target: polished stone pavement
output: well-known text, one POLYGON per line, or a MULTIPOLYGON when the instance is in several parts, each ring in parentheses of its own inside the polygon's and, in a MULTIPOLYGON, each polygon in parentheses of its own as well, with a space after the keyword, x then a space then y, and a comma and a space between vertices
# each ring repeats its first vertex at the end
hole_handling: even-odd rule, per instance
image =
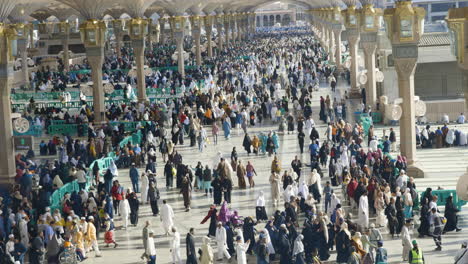
MULTIPOLYGON (((233 191, 231 208, 239 211, 242 216, 254 216, 255 202, 258 193, 263 189, 267 200, 267 212, 270 216, 274 209, 270 197, 270 187, 268 180, 272 157, 262 155, 256 156, 247 156, 241 145, 243 137, 242 131, 232 130, 232 139, 226 140, 221 136, 217 145, 209 144, 202 154, 196 147, 191 148, 186 145, 176 148, 182 154, 184 163, 195 167, 197 161, 212 166, 219 150, 225 157, 229 157, 233 147, 237 147, 238 154, 244 164, 248 161, 252 162, 258 174, 255 178, 256 184, 255 188, 244 190, 238 190, 236 177, 232 178, 236 187, 233 191)), ((146 220, 150 220, 152 228, 156 234, 157 263, 172 263, 171 254, 169 250, 171 238, 164 235, 159 217, 153 217, 149 205, 142 205, 140 209, 140 219, 137 227, 130 227, 126 230, 120 230, 121 220, 116 217, 116 240, 119 244, 118 248, 104 248, 102 236, 99 241, 103 257, 95 259, 93 251, 86 263, 117 263, 122 264, 143 263, 140 257, 143 252, 141 232, 146 220)), ((418 157, 427 172, 428 177, 423 179, 416 179, 417 190, 423 190, 427 187, 434 187, 441 186, 447 189, 454 189, 459 175, 464 173, 467 162, 468 148, 463 147, 439 149, 417 150, 418 157)), ((201 247, 202 237, 208 233, 209 220, 205 225, 200 224, 213 200, 199 192, 193 192, 192 209, 189 213, 184 211, 182 196, 175 190, 165 190, 165 181, 162 177, 163 163, 158 155, 158 186, 161 192, 161 199, 166 199, 172 206, 176 215, 175 222, 178 229, 181 234, 181 254, 185 263, 185 236, 191 226, 196 229, 196 248, 201 247)), ((465 230, 459 233, 449 233, 443 236, 443 252, 434 252, 435 245, 431 238, 418 239, 426 257, 426 263, 432 264, 441 263, 453 263, 453 256, 463 240, 468 238, 465 230)), ((299 153, 296 134, 286 135, 280 135, 280 147, 278 155, 284 169, 289 169, 291 160, 299 153)), ((384 246, 388 250, 390 263, 401 263, 401 242, 398 238, 393 240, 386 234, 384 246)), ((318 117, 319 96, 329 94, 328 89, 322 87, 319 92, 315 93, 313 99, 314 111, 313 116, 317 123, 318 117)), ((263 126, 249 127, 249 133, 266 132, 277 129, 277 125, 270 124, 263 126)), ((119 180, 126 188, 131 186, 127 169, 119 171, 119 180)), ((462 227, 468 228, 468 211, 466 206, 462 211, 460 219, 462 227)), ((318 129, 321 136, 325 133, 325 124, 319 124, 318 129)), ((309 155, 305 154, 299 157, 306 163, 309 159, 309 155)), ((329 263, 335 263, 336 255, 333 251, 329 263)), ((383 128, 378 126, 376 134, 381 134, 383 128)), ((253 256, 247 261, 251 263, 257 263, 253 256)), ((257 230, 261 230, 265 224, 258 224, 257 230)), ((381 231, 388 234, 386 227, 381 231)), ((216 253, 216 245, 212 243, 213 248, 216 253)), ((326 174, 322 181, 328 180, 326 174)), ((342 193, 338 188, 335 193, 342 193)), ((309 172, 306 167, 304 171, 309 172)))

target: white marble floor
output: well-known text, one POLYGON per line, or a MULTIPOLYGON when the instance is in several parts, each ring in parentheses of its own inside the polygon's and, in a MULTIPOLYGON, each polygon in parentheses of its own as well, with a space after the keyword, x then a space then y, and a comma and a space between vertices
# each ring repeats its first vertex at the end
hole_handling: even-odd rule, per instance
MULTIPOLYGON (((257 195, 261 190, 265 191, 268 206, 266 212, 270 215, 274 209, 270 201, 270 186, 268 182, 269 172, 272 158, 267 156, 247 156, 242 147, 243 133, 233 130, 233 137, 229 140, 219 139, 218 145, 210 144, 202 154, 195 148, 185 146, 176 148, 182 154, 184 163, 194 166, 199 160, 204 164, 212 164, 217 152, 221 151, 224 156, 229 157, 233 147, 237 147, 239 158, 245 163, 251 160, 258 174, 255 178, 256 184, 254 189, 240 190, 235 188, 232 195, 232 209, 238 210, 241 216, 254 216, 255 200, 257 195)), ((141 231, 146 220, 150 220, 152 228, 156 233, 157 263, 172 263, 169 247, 172 238, 164 236, 159 217, 153 217, 149 205, 142 205, 140 209, 140 219, 137 227, 130 227, 126 230, 116 230, 116 239, 119 244, 118 248, 106 248, 101 244, 103 258, 94 258, 93 252, 85 263, 117 263, 121 264, 142 263, 140 257, 143 252, 141 231)), ((455 187, 458 176, 464 172, 467 162, 468 148, 448 148, 445 149, 418 150, 419 159, 428 171, 428 178, 416 179, 416 183, 419 189, 423 190, 427 187, 444 186, 447 190, 455 187), (446 174, 446 170, 451 172, 446 174)), ((166 199, 174 209, 176 217, 176 225, 181 235, 182 246, 181 255, 185 260, 185 236, 189 228, 194 227, 196 231, 196 246, 201 248, 201 240, 208 232, 208 223, 201 225, 200 221, 204 218, 213 200, 202 193, 194 192, 192 200, 192 209, 189 213, 184 210, 182 196, 175 190, 166 191, 165 180, 159 176, 158 185, 161 192, 161 199, 166 199)), ((467 239, 466 230, 459 233, 450 233, 443 236, 443 252, 434 252, 434 243, 431 238, 417 239, 425 253, 426 263, 433 264, 444 263, 453 263, 453 256, 463 240, 467 239)), ((278 155, 283 168, 289 168, 291 160, 299 153, 296 134, 287 135, 280 135, 280 147, 278 155)), ((390 263, 401 263, 401 241, 385 236, 384 247, 388 249, 390 263)), ((318 114, 319 96, 328 93, 327 89, 322 88, 314 97, 314 119, 318 121, 318 114)), ((255 133, 277 129, 276 124, 249 128, 249 133, 255 133)), ((128 169, 119 171, 119 180, 125 187, 131 186, 128 174, 128 169)), ((467 218, 468 212, 466 206, 461 214, 462 227, 468 228, 467 218)), ((158 156, 158 176, 162 174, 162 163, 158 156)), ((320 135, 323 135, 325 126, 321 123, 318 128, 320 135)), ((306 163, 309 159, 309 155, 305 154, 299 157, 306 163)), ((336 254, 332 254, 329 263, 335 263, 336 254)), ((117 228, 121 224, 120 220, 117 216, 116 221, 117 228)), ((250 258, 248 263, 256 263, 255 258, 250 258)), ((261 230, 265 224, 259 224, 256 229, 261 230)), ((382 128, 378 128, 377 134, 381 133, 382 128)), ((323 181, 327 180, 327 175, 324 176, 323 181)), ((387 233, 386 228, 381 231, 387 233)), ((99 240, 102 244, 103 237, 99 240)), ((237 183, 234 177, 235 187, 237 183)))

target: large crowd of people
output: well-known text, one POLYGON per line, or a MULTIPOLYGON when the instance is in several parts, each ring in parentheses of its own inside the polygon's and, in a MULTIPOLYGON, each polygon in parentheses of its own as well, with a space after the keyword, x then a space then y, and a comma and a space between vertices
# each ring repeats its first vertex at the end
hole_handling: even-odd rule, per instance
MULTIPOLYGON (((387 263, 388 256, 382 231, 386 229, 392 238, 400 237, 403 245, 402 260, 411 263, 424 263, 424 254, 410 231, 415 223, 419 223, 418 232, 420 237, 433 237, 437 250, 442 250, 442 234, 461 230, 457 224, 457 208, 449 197, 443 216, 439 212, 436 196, 428 188, 421 199, 416 191, 416 180, 406 175, 407 164, 404 156, 391 156, 396 150, 396 138, 393 129, 381 138, 374 135, 374 126, 366 129, 359 123, 351 124, 345 96, 335 91, 336 82, 340 79, 323 48, 310 31, 303 28, 292 28, 287 31, 260 32, 247 41, 216 50, 216 56, 205 61, 213 67, 198 67, 187 71, 185 77, 172 70, 157 71, 145 77, 147 88, 183 87, 181 94, 159 102, 131 102, 106 106, 106 118, 110 121, 144 121, 136 129, 141 135, 141 143, 119 144, 124 138, 135 131, 126 131, 125 126, 108 124, 93 126, 93 110, 84 100, 79 113, 71 114, 66 109, 36 108, 33 101, 22 115, 46 129, 54 120, 65 120, 67 124, 88 124, 74 138, 69 135, 55 136, 48 142, 39 142, 41 162, 36 161, 34 151, 16 155, 17 173, 15 187, 1 200, 0 229, 0 262, 60 263, 63 256, 76 254, 80 260, 101 256, 100 245, 119 247, 119 241, 115 241, 116 218, 122 219, 122 229, 138 225, 140 207, 149 205, 153 216, 159 216, 166 235, 170 237, 172 263, 182 263, 181 238, 170 202, 161 195, 159 188, 174 189, 181 193, 185 210, 190 212, 192 204, 192 193, 196 191, 212 197, 213 201, 201 223, 209 223, 208 233, 201 245, 195 245, 195 228, 190 228, 186 238, 186 263, 211 263, 235 257, 239 264, 255 261, 262 264, 278 260, 282 263, 387 263), (258 167, 249 155, 271 156, 269 181, 271 188, 271 200, 261 191, 255 202, 255 217, 245 217, 232 201, 232 189, 255 188, 258 167), (230 156, 219 152, 211 164, 188 161, 177 151, 181 146, 190 146, 195 151, 204 152, 208 141, 216 146, 220 140, 230 140, 231 137, 242 137, 242 144, 232 149, 230 156), (281 160, 279 133, 296 133, 300 151, 292 161, 281 160), (51 210, 50 197, 65 184, 77 180, 79 191, 64 194, 58 207, 51 210), (318 98, 312 96, 324 82, 330 82, 330 96, 320 97, 318 114, 313 112, 312 105, 318 98), (109 167, 102 173, 95 161, 107 156, 111 151, 115 154, 109 167), (128 169, 131 186, 123 186, 119 181, 123 168, 128 169), (272 131, 255 134, 251 129, 257 126, 275 126, 272 131), (328 127, 322 136, 317 129, 318 122, 328 127), (240 159, 237 151, 246 151, 247 158, 240 159), (307 161, 301 158, 304 151, 309 154, 307 161), (336 252, 336 259, 331 259, 331 252, 336 252), (157 160, 163 169, 157 171, 157 160), (203 80, 204 86, 195 85, 203 80), (212 247, 216 244, 216 256, 212 247)), ((121 57, 108 56, 104 63, 104 79, 111 81, 119 90, 134 85, 136 79, 117 69, 130 69, 133 59, 129 48, 123 48, 121 57)), ((88 81, 89 74, 68 74, 39 71, 32 78, 33 87, 40 87, 49 82, 57 90, 88 81)), ((141 257, 151 263, 156 263, 158 249, 154 241, 153 220, 146 220, 142 233, 144 252, 141 257)), ((170 47, 146 52, 151 67, 172 65, 170 47)), ((450 145, 457 141, 456 132, 443 127, 434 132, 435 145, 450 145)), ((429 127, 421 131, 423 148, 431 145, 429 127)), ((466 242, 457 257, 466 260, 466 242)), ((86 69, 86 64, 76 67, 86 69)))

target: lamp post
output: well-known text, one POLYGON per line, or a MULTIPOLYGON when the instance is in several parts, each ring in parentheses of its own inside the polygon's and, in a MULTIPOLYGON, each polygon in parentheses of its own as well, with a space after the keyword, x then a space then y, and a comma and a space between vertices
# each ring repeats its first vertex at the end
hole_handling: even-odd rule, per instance
POLYGON ((185 77, 184 60, 184 51, 183 47, 184 31, 185 17, 179 16, 172 16, 174 17, 170 17, 171 29, 174 35, 174 36, 176 43, 178 54, 178 69, 181 76, 185 77))
POLYGON ((143 102, 147 100, 146 93, 146 83, 144 71, 144 66, 145 58, 144 54, 145 48, 145 38, 148 34, 148 25, 149 23, 147 19, 139 18, 134 18, 129 21, 129 33, 132 43, 136 63, 137 73, 138 95, 138 101, 143 102))
POLYGON ((389 8, 384 11, 384 16, 388 38, 392 44, 392 51, 396 70, 398 78, 399 95, 404 102, 401 104, 403 112, 400 121, 400 146, 401 154, 407 158, 408 167, 407 171, 408 175, 415 177, 424 177, 424 173, 420 167, 418 167, 416 160, 416 143, 414 89, 414 74, 417 63, 418 53, 418 44, 423 32, 423 21, 425 14, 425 9, 418 7, 413 7, 411 1, 399 1, 395 3, 395 8, 389 8))
POLYGON ((191 16, 190 19, 192 30, 192 37, 194 38, 196 51, 195 50, 196 60, 196 64, 200 67, 202 63, 201 50, 200 44, 201 32, 201 25, 202 19, 198 16, 191 16))
POLYGON ((377 97, 376 86, 376 60, 375 56, 377 45, 377 35, 379 30, 380 24, 380 18, 384 12, 378 8, 374 8, 371 0, 369 3, 364 5, 361 11, 360 20, 361 18, 360 29, 360 43, 364 51, 365 59, 365 66, 367 70, 366 97, 366 103, 375 109, 377 97))
POLYGON ((2 114, 2 118, 0 120, 0 141, 0 146, 2 146, 2 151, 0 151, 0 187, 9 187, 14 184, 14 178, 16 174, 16 169, 14 156, 15 152, 13 142, 13 133, 11 107, 10 100, 11 86, 13 79, 13 56, 12 42, 16 40, 17 33, 14 27, 11 27, 5 24, 0 24, 0 48, 2 51, 0 54, 0 110, 2 114))
MULTIPOLYGON (((451 42, 452 48, 452 52, 457 58, 458 65, 464 74, 465 84, 464 92, 465 102, 465 108, 468 108, 468 87, 467 83, 468 77, 468 50, 466 38, 468 31, 468 7, 461 8, 453 8, 449 9, 447 18, 446 19, 450 32, 451 42)), ((460 177, 457 183, 457 194, 459 198, 464 200, 468 200, 468 170, 465 174, 460 177)))
POLYGON ((360 38, 359 25, 359 12, 356 8, 354 1, 349 1, 347 9, 343 11, 343 16, 345 17, 345 21, 346 33, 349 46, 349 50, 351 59, 350 72, 350 82, 351 84, 349 98, 357 99, 361 97, 361 92, 360 92, 357 78, 358 74, 358 47, 360 38))
POLYGON ((101 124, 105 122, 105 115, 104 94, 102 82, 102 66, 104 58, 104 48, 106 40, 106 26, 104 21, 92 19, 90 19, 80 24, 80 33, 81 39, 86 49, 87 58, 92 70, 93 92, 94 123, 101 124))

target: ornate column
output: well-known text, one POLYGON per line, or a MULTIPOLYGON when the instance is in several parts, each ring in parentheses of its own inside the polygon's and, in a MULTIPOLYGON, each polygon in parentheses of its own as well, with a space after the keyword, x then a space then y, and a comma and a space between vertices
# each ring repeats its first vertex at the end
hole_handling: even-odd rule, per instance
POLYGON ((201 18, 198 16, 191 16, 190 19, 192 30, 192 37, 194 38, 196 51, 195 52, 196 60, 196 64, 199 66, 203 65, 202 64, 202 60, 200 43, 201 33, 201 18))
POLYGON ((28 58, 27 53, 28 39, 28 34, 29 30, 26 25, 22 23, 19 23, 14 25, 15 28, 17 33, 17 49, 20 54, 21 58, 21 71, 22 75, 23 83, 26 87, 29 87, 29 76, 27 58, 28 58))
POLYGON ((160 28, 160 24, 155 24, 154 27, 154 37, 156 44, 159 44, 160 42, 160 34, 161 32, 160 28))
POLYGON ((39 34, 47 34, 47 24, 45 23, 40 23, 39 22, 38 27, 39 34))
POLYGON ((343 30, 342 18, 341 11, 339 7, 340 6, 334 6, 331 12, 332 12, 332 19, 331 21, 332 25, 331 25, 335 43, 335 48, 334 52, 335 56, 335 64, 338 71, 341 70, 341 58, 342 54, 341 49, 341 33, 343 30))
POLYGON ((422 21, 425 15, 425 9, 418 7, 413 7, 411 1, 401 1, 395 3, 395 8, 390 8, 385 10, 385 21, 387 25, 387 33, 392 45, 395 68, 397 73, 399 94, 403 101, 401 105, 402 109, 402 116, 400 120, 400 148, 401 154, 407 158, 408 167, 407 174, 413 177, 424 177, 424 173, 417 163, 416 156, 415 108, 414 95, 414 74, 417 63, 418 53, 418 44, 421 36, 422 28, 422 21))
POLYGON ((112 21, 113 25, 113 30, 115 38, 116 44, 116 53, 117 57, 121 57, 122 41, 122 37, 123 21, 120 19, 116 19, 112 21))
POLYGON ((240 14, 238 14, 237 27, 238 34, 237 35, 238 41, 241 42, 243 40, 244 36, 243 37, 244 31, 244 14, 242 13, 240 14))
POLYGON ((341 31, 342 33, 341 25, 338 26, 340 27, 339 29, 337 25, 336 28, 334 24, 333 34, 334 32, 335 44, 335 63, 337 68, 339 69, 341 66, 341 59, 342 55, 341 48, 341 31))
POLYGON ((325 50, 328 54, 330 52, 329 39, 329 32, 328 28, 326 24, 323 24, 323 45, 325 49, 325 50))
POLYGON ((205 29, 207 40, 207 49, 208 57, 211 58, 213 57, 212 38, 213 23, 214 17, 209 15, 203 17, 204 21, 205 29))
POLYGON ((357 78, 358 74, 358 59, 357 61, 358 53, 358 47, 360 39, 360 35, 359 26, 360 19, 358 10, 356 10, 355 1, 349 1, 347 9, 342 12, 344 19, 349 47, 350 56, 351 58, 350 75, 350 79, 351 87, 349 96, 354 99, 361 98, 361 93, 358 82, 357 78))
MULTIPOLYGON (((458 65, 464 74, 464 88, 465 106, 465 110, 468 106, 468 60, 465 58, 468 58, 468 48, 467 39, 464 37, 468 35, 468 7, 462 8, 453 8, 449 9, 447 18, 446 18, 452 39, 452 54, 457 57, 458 65)), ((456 188, 458 197, 463 200, 468 200, 468 168, 467 172, 458 179, 456 188)))
POLYGON ((222 15, 217 15, 216 18, 216 22, 218 43, 218 50, 222 50, 223 46, 223 36, 222 34, 223 30, 223 26, 224 18, 222 15))
POLYGON ((171 28, 173 34, 175 39, 178 53, 178 69, 181 76, 185 77, 185 73, 184 58, 183 54, 184 52, 183 44, 184 34, 184 27, 185 17, 179 16, 174 16, 170 18, 171 28))
POLYGON ((250 23, 251 28, 250 32, 253 36, 256 32, 256 15, 253 11, 253 13, 251 13, 251 25, 250 23))
POLYGON ((237 40, 237 34, 238 36, 237 27, 237 18, 238 14, 237 13, 233 13, 232 15, 231 13, 230 20, 231 35, 230 38, 232 43, 233 43, 234 45, 237 40))
POLYGON ((153 36, 154 30, 153 32, 154 26, 151 18, 149 18, 148 20, 147 18, 148 24, 148 29, 147 40, 149 49, 152 50, 153 48, 153 36))
POLYGON ((360 42, 362 47, 364 51, 365 59, 365 64, 367 71, 366 96, 366 103, 375 109, 377 99, 376 82, 376 60, 375 56, 377 45, 377 36, 379 28, 379 17, 383 14, 382 10, 378 8, 374 8, 372 4, 364 5, 361 11, 360 35, 361 37, 360 42))
POLYGON ((167 19, 165 18, 159 18, 160 33, 159 44, 164 45, 166 41, 166 32, 165 27, 167 19))
POLYGON ((334 58, 335 50, 333 35, 333 30, 331 28, 328 30, 328 34, 329 38, 328 37, 329 44, 328 42, 329 48, 329 59, 330 63, 334 63, 335 57, 334 58))
POLYGON ((133 47, 136 64, 137 79, 138 89, 138 101, 141 102, 147 101, 146 90, 146 80, 144 72, 145 56, 145 38, 148 34, 148 20, 141 18, 134 18, 129 21, 129 34, 132 41, 132 47, 133 47))
POLYGON ((12 56, 12 43, 16 36, 16 32, 14 28, 4 24, 0 24, 0 31, 0 58, 0 112, 2 116, 0 119, 0 145, 2 149, 0 152, 0 188, 9 189, 15 182, 16 171, 15 158, 15 152, 13 142, 13 134, 12 119, 10 99, 11 87, 13 76, 13 63, 14 59, 12 56))
POLYGON ((93 84, 93 99, 94 119, 94 123, 98 125, 106 122, 105 113, 104 94, 102 82, 102 66, 104 58, 104 48, 106 39, 105 38, 106 26, 104 22, 99 20, 90 19, 84 22, 80 26, 80 33, 82 41, 86 49, 86 53, 88 61, 91 67, 92 72, 91 72, 93 84))
POLYGON ((224 21, 225 37, 225 42, 227 46, 229 46, 230 36, 230 21, 231 15, 229 14, 225 14, 224 17, 224 21))
POLYGON ((69 46, 70 26, 68 22, 60 22, 59 24, 59 28, 60 34, 62 38, 63 54, 62 60, 63 62, 65 71, 70 71, 69 54, 69 46))

